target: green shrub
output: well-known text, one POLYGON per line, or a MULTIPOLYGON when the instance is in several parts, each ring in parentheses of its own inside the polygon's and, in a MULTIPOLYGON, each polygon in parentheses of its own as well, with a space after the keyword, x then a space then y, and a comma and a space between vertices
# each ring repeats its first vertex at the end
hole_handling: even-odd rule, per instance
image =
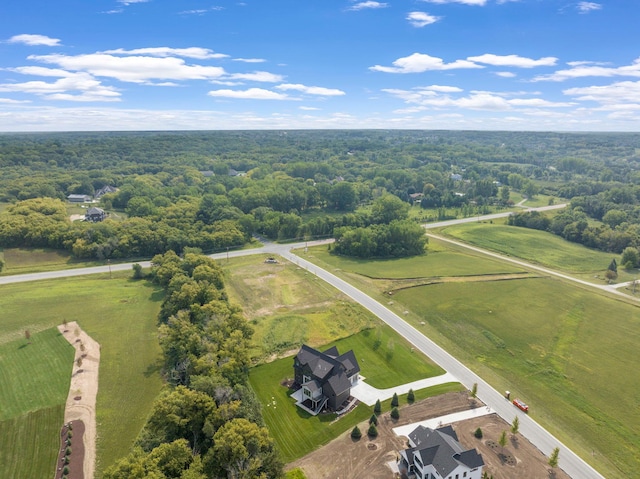
POLYGON ((394 407, 391 412, 390 414, 391 418, 395 420, 399 419, 400 416, 399 411, 397 407, 394 407))
POLYGON ((67 456, 71 455, 72 451, 71 447, 67 447, 65 451, 65 455, 67 456))
POLYGON ((410 405, 411 404, 415 401, 415 395, 413 389, 410 389, 407 395, 407 401, 410 405))
POLYGON ((379 415, 381 412, 382 411, 381 404, 380 400, 377 400, 374 407, 374 413, 377 415, 379 415))
POLYGON ((351 437, 354 439, 360 439, 362 436, 362 434, 358 426, 356 425, 353 429, 351 433, 351 437))
POLYGON ((481 439, 483 437, 483 433, 480 427, 479 427, 475 430, 474 435, 475 437, 479 439, 481 439))
POLYGON ((376 414, 372 414, 372 415, 369 420, 369 424, 373 424, 377 426, 378 424, 378 420, 376 414))
POLYGON ((399 403, 399 401, 397 393, 394 393, 391 403, 391 406, 394 407, 398 407, 399 403))
POLYGON ((378 433, 376 426, 373 424, 372 423, 369 427, 367 434, 369 437, 373 438, 377 437, 378 433))
POLYGON ((68 475, 70 471, 69 467, 68 466, 64 466, 63 471, 63 475, 68 475))

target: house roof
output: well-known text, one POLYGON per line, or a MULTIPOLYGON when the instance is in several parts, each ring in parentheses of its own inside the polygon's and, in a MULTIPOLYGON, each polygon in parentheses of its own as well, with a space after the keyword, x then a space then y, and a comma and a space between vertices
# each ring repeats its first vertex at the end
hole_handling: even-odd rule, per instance
POLYGON ((419 455, 422 463, 426 465, 431 464, 443 478, 447 476, 456 469, 459 465, 463 465, 471 469, 484 465, 481 455, 474 449, 465 451, 457 440, 457 435, 451 426, 442 427, 434 430, 423 426, 418 426, 414 431, 409 434, 410 443, 413 447, 412 453, 419 455))
POLYGON ((94 207, 92 207, 87 210, 86 215, 101 215, 105 214, 104 210, 100 208, 94 207))
POLYGON ((350 386, 348 378, 360 371, 359 365, 352 350, 339 356, 339 351, 335 346, 323 352, 317 350, 306 345, 303 345, 297 355, 296 358, 302 366, 306 365, 314 377, 323 381, 331 378, 331 388, 337 393, 345 391, 350 386))

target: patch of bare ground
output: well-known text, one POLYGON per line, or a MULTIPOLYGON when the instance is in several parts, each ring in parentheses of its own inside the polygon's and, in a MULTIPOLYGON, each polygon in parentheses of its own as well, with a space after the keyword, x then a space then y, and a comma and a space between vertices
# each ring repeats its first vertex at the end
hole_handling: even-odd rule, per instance
MULTIPOLYGON (((397 460, 399 451, 407 447, 407 438, 396 436, 392 428, 477 407, 483 405, 478 401, 471 400, 466 392, 444 394, 402 407, 400 411, 400 419, 394 421, 387 412, 380 416, 378 426, 378 436, 372 439, 365 435, 369 425, 366 421, 358 425, 364 436, 358 440, 352 440, 349 430, 323 447, 294 462, 287 465, 287 469, 302 468, 308 479, 323 479, 327 478, 360 479, 391 478, 394 474, 388 464, 397 460)), ((486 443, 492 441, 497 443, 502 432, 511 426, 494 414, 452 424, 464 448, 476 448, 482 454, 485 464, 485 470, 496 479, 549 479, 550 475, 546 457, 523 437, 519 434, 513 439, 508 431, 510 442, 503 448, 493 449, 486 443), (483 439, 476 439, 474 433, 479 426, 483 432, 483 439), (505 462, 509 456, 513 458, 505 462)), ((565 473, 557 469, 555 479, 570 479, 565 473)))
POLYGON ((70 387, 66 403, 64 419, 66 425, 72 422, 74 429, 72 443, 74 470, 82 468, 82 476, 69 476, 70 479, 93 479, 95 470, 96 452, 96 400, 98 389, 98 377, 100 358, 100 345, 83 331, 75 321, 57 327, 67 340, 76 349, 70 387), (75 424, 82 424, 83 433, 76 439, 75 424), (82 457, 76 454, 75 450, 82 451, 82 457))
POLYGON ((84 479, 84 475, 83 466, 85 454, 84 442, 83 442, 85 430, 84 423, 79 420, 65 424, 62 428, 60 434, 60 446, 55 475, 55 479, 61 479, 65 472, 68 468, 67 479, 84 479), (70 454, 67 454, 67 448, 70 448, 70 454))

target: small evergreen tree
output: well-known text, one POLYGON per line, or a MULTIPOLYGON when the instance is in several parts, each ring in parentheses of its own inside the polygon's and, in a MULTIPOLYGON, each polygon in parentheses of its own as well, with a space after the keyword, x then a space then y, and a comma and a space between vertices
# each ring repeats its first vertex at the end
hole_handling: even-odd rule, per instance
POLYGON ((400 415, 397 407, 394 407, 391 411, 390 415, 392 419, 396 420, 399 419, 400 415))
POLYGON ((415 401, 415 397, 413 389, 410 389, 407 396, 407 401, 410 405, 411 404, 415 401))
POLYGON ((482 439, 483 435, 483 433, 480 427, 479 427, 475 430, 474 435, 475 437, 479 439, 482 439))
POLYGON ((557 467, 558 465, 559 452, 560 452, 558 447, 554 448, 549 458, 548 464, 553 468, 557 467))
POLYGON ((477 383, 474 383, 471 390, 470 391, 470 395, 472 398, 476 398, 477 394, 478 387, 477 383))
POLYGON ((377 400, 374 407, 374 412, 377 416, 378 415, 381 413, 381 404, 380 400, 377 400))
POLYGON ((354 439, 360 439, 362 435, 362 434, 358 426, 356 425, 353 429, 351 433, 351 437, 354 439))
POLYGON ((373 424, 377 426, 378 424, 378 419, 376 415, 377 414, 372 414, 372 415, 369 420, 369 424, 373 424))
POLYGON ((397 393, 394 393, 391 403, 391 407, 398 407, 399 403, 398 397, 397 393))
POLYGON ((367 434, 369 437, 373 438, 377 437, 378 433, 376 426, 373 424, 372 423, 369 427, 367 434))
POLYGON ((515 416, 511 426, 511 432, 514 436, 515 435, 519 432, 519 420, 518 416, 515 416))

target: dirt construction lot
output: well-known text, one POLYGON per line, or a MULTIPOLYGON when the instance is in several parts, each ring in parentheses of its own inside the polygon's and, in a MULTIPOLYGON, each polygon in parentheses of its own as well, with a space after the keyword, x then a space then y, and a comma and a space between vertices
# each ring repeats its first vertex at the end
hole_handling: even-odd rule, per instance
MULTIPOLYGON (((297 461, 288 465, 287 469, 302 468, 308 479, 364 479, 397 477, 387 463, 396 461, 398 450, 408 447, 406 438, 396 436, 392 429, 399 426, 472 408, 471 401, 466 392, 461 393, 450 393, 421 401, 417 403, 400 409, 400 419, 395 421, 390 418, 388 412, 380 416, 378 427, 378 437, 372 440, 365 435, 369 425, 366 421, 358 426, 363 433, 363 437, 356 441, 351 439, 349 431, 325 446, 297 461)), ((519 434, 514 438, 509 431, 511 426, 494 414, 452 424, 463 447, 470 449, 476 448, 485 461, 485 471, 495 479, 548 479, 553 476, 547 463, 548 458, 519 434), (506 430, 509 440, 503 451, 497 444, 501 434, 506 430), (476 439, 473 434, 479 426, 483 432, 483 439, 476 439)), ((555 470, 555 479, 570 479, 562 470, 555 470)), ((483 405, 478 400, 473 407, 483 405)))

